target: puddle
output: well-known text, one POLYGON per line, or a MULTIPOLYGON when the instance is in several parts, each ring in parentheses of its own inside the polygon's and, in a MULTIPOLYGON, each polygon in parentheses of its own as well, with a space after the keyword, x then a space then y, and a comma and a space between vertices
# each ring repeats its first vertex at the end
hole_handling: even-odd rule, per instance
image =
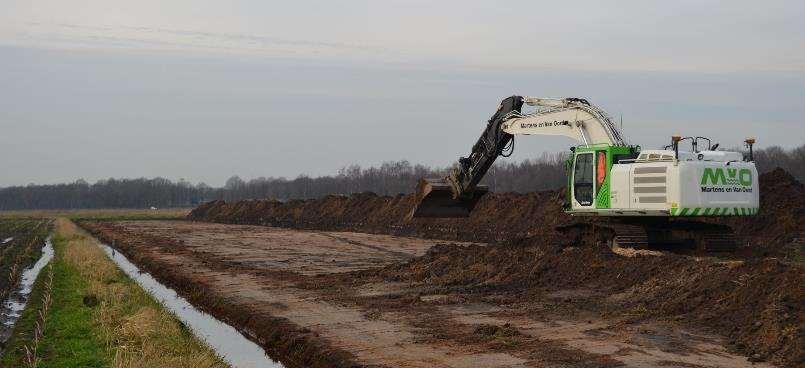
POLYGON ((13 240, 13 237, 11 237, 4 239, 1 243, 1 244, 5 244, 13 240))
POLYGON ((105 244, 101 246, 107 254, 126 274, 134 280, 153 297, 174 314, 200 338, 228 363, 235 368, 282 368, 283 366, 267 357, 261 347, 246 338, 234 328, 218 320, 212 316, 198 310, 173 290, 161 284, 149 274, 143 272, 119 252, 105 244))
MULTIPOLYGON (((12 333, 14 325, 20 317, 26 305, 34 284, 40 272, 50 261, 54 255, 54 250, 50 238, 47 238, 42 249, 42 255, 38 261, 32 266, 23 271, 18 289, 9 296, 2 306, 2 311, 0 311, 0 342, 5 343, 12 333)), ((9 238, 2 243, 10 241, 9 238)))

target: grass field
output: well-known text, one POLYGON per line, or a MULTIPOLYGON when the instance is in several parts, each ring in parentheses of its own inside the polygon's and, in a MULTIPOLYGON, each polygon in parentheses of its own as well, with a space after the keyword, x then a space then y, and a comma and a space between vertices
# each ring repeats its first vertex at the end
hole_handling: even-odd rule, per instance
POLYGON ((123 273, 105 255, 94 239, 84 234, 68 219, 61 218, 56 221, 56 234, 53 240, 56 258, 39 276, 25 312, 15 328, 2 361, 4 367, 166 367, 189 368, 228 367, 213 352, 197 339, 171 314, 164 309, 141 288, 123 273), (36 331, 38 325, 42 326, 40 335, 36 331))
POLYGON ((25 218, 55 218, 64 217, 75 220, 80 219, 107 220, 146 220, 150 219, 157 220, 183 219, 189 212, 191 208, 166 208, 157 210, 147 209, 89 209, 67 210, 24 210, 0 211, 0 218, 24 219, 25 218))

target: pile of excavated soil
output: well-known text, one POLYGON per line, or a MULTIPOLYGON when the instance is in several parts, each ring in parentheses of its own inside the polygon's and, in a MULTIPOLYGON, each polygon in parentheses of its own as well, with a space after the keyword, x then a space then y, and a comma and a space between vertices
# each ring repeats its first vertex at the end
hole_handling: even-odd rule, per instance
POLYGON ((805 186, 784 170, 779 168, 760 176, 760 211, 758 215, 753 217, 726 218, 719 221, 732 227, 738 236, 751 244, 772 255, 778 253, 780 247, 789 248, 787 252, 794 251, 801 251, 801 249, 790 249, 794 247, 802 248, 805 241, 805 186))
POLYGON ((502 245, 496 247, 443 245, 433 247, 425 256, 374 272, 386 280, 413 282, 475 291, 490 290, 510 292, 527 297, 529 290, 556 290, 579 289, 595 290, 604 297, 597 302, 604 306, 601 312, 617 316, 634 313, 637 319, 654 318, 682 322, 694 327, 703 327, 725 336, 733 349, 756 360, 768 360, 786 366, 798 366, 805 363, 805 338, 801 319, 805 300, 803 266, 769 258, 726 262, 709 259, 698 260, 680 255, 622 257, 603 249, 573 247, 561 249, 547 244, 543 246, 502 245))
POLYGON ((187 216, 189 220, 239 224, 253 224, 305 229, 332 230, 344 230, 414 236, 452 240, 494 242, 538 235, 545 235, 558 225, 570 222, 572 218, 561 211, 565 191, 546 191, 525 194, 507 193, 491 193, 483 197, 469 217, 460 219, 407 219, 414 204, 413 195, 401 195, 393 197, 381 196, 371 193, 362 193, 349 196, 328 196, 320 199, 283 202, 272 200, 249 200, 230 203, 215 201, 200 205, 187 216))
MULTIPOLYGON (((372 193, 363 193, 350 196, 328 196, 320 199, 283 202, 272 200, 250 200, 231 203, 215 201, 200 205, 187 216, 190 220, 226 223, 264 225, 305 229, 332 230, 344 230, 435 238, 449 240, 496 242, 514 241, 525 238, 545 238, 556 239, 555 227, 575 221, 561 210, 566 190, 557 190, 523 194, 511 193, 490 193, 483 197, 469 217, 464 219, 407 219, 414 204, 413 195, 401 195, 393 197, 378 196, 372 193)), ((801 245, 805 224, 805 191, 802 184, 780 168, 760 176, 761 200, 760 214, 750 218, 728 218, 715 220, 732 226, 744 243, 762 248, 766 255, 778 254, 781 248, 801 245)))

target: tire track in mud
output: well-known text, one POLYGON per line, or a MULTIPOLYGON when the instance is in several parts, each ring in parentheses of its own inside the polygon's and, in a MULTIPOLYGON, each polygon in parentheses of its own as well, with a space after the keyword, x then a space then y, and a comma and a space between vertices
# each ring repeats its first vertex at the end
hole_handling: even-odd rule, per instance
POLYGON ((404 252, 396 251, 378 246, 373 245, 364 243, 333 234, 334 233, 316 232, 318 234, 334 240, 345 242, 354 245, 370 249, 381 252, 386 253, 395 257, 406 260, 415 258, 415 256, 409 253, 404 252))

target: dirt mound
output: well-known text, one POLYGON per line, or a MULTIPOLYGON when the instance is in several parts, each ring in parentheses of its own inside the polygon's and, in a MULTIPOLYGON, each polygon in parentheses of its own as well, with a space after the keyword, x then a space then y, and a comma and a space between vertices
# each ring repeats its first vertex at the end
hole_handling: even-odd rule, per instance
POLYGON ((200 205, 188 215, 188 220, 240 224, 254 224, 306 229, 333 230, 345 230, 398 235, 406 235, 451 240, 497 242, 518 238, 549 235, 557 225, 570 222, 571 218, 561 211, 565 191, 546 191, 525 194, 507 193, 490 193, 480 201, 469 218, 457 219, 406 219, 414 203, 413 195, 401 195, 393 197, 379 196, 369 192, 346 196, 329 196, 314 200, 296 200, 285 202, 270 200, 252 200, 230 203, 215 201, 200 205))
MULTIPOLYGON (((254 224, 306 229, 333 230, 344 230, 424 237, 450 240, 496 242, 516 241, 523 238, 556 239, 555 227, 574 221, 561 210, 566 193, 564 189, 523 194, 511 193, 491 193, 483 197, 469 217, 464 219, 406 219, 414 203, 414 195, 380 196, 368 192, 347 196, 332 195, 320 199, 283 202, 272 200, 252 200, 229 203, 218 201, 202 204, 187 215, 190 220, 240 224, 254 224)), ((800 248, 805 230, 805 191, 804 186, 781 168, 760 176, 761 206, 759 215, 749 218, 730 218, 710 220, 732 226, 744 244, 759 245, 764 255, 779 255, 782 249, 800 248)))
POLYGON ((483 293, 484 291, 509 292, 519 297, 542 297, 532 294, 535 290, 595 290, 599 298, 580 300, 583 305, 603 304, 605 313, 617 316, 632 315, 634 319, 656 318, 683 322, 698 327, 707 327, 728 338, 732 348, 757 360, 769 360, 785 365, 795 366, 804 362, 805 341, 800 320, 805 302, 803 266, 773 259, 721 262, 713 259, 697 260, 678 255, 622 257, 603 249, 573 248, 558 249, 551 246, 467 246, 441 245, 433 248, 424 256, 401 265, 390 266, 376 273, 387 280, 413 282, 483 293))
POLYGON ((732 227, 738 236, 751 244, 772 255, 778 253, 781 247, 785 253, 802 250, 790 248, 801 248, 805 239, 805 186, 784 170, 780 168, 776 169, 760 176, 760 206, 759 215, 751 217, 726 218, 718 221, 732 227))

